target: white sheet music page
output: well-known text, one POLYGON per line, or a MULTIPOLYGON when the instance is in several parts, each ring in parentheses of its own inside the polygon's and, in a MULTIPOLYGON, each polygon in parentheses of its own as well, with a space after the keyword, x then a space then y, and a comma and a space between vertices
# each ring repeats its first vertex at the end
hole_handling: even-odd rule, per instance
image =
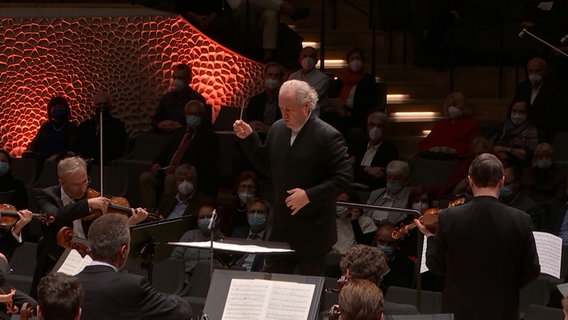
POLYGON ((541 273, 550 275, 556 278, 560 279, 561 269, 562 245, 562 239, 559 237, 549 233, 535 231, 533 233, 535 240, 537 252, 541 269, 541 273))
POLYGON ((65 260, 61 266, 56 272, 61 272, 69 275, 74 276, 81 272, 83 269, 93 261, 91 257, 87 255, 83 258, 77 250, 71 249, 65 260))
POLYGON ((274 281, 258 279, 232 279, 224 309, 222 319, 228 320, 295 320, 308 319, 309 312, 315 288, 315 284, 307 284, 279 281, 274 281))

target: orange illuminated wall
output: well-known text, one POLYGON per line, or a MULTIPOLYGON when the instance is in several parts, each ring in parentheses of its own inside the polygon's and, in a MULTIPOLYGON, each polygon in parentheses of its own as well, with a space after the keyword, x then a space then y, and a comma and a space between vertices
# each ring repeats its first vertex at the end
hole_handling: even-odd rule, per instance
POLYGON ((0 146, 16 155, 21 153, 34 136, 41 123, 47 118, 45 108, 49 99, 57 95, 64 95, 71 104, 73 121, 79 122, 93 115, 90 109, 93 94, 98 90, 110 91, 115 107, 113 114, 124 121, 131 136, 150 129, 150 120, 160 96, 171 87, 171 67, 178 63, 187 63, 193 66, 193 88, 202 94, 217 112, 221 105, 243 106, 250 95, 260 92, 261 65, 243 57, 219 45, 202 34, 181 17, 144 8, 127 6, 115 8, 35 8, 0 8, 0 77, 0 146))

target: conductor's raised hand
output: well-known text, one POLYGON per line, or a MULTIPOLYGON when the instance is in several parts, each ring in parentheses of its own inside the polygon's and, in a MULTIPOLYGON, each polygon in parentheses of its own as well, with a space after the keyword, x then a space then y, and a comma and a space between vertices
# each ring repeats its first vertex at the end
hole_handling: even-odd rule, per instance
POLYGON ((233 125, 234 133, 235 131, 236 136, 242 139, 243 139, 249 136, 253 131, 250 125, 245 122, 241 120, 236 120, 233 125))
POLYGON ((287 192, 289 195, 285 200, 286 206, 292 210, 291 215, 295 215, 298 211, 308 204, 310 201, 305 190, 298 188, 293 188, 295 189, 287 190, 287 192))

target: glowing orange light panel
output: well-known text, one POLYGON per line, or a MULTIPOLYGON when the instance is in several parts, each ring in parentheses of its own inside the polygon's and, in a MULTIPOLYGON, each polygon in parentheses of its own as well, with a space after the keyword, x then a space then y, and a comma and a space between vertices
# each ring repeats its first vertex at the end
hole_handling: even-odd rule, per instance
MULTIPOLYGON (((262 90, 258 80, 262 72, 260 64, 245 58, 223 47, 205 36, 181 17, 161 12, 144 9, 145 15, 129 14, 127 9, 121 9, 122 16, 96 15, 84 8, 80 11, 84 16, 72 16, 61 18, 46 14, 36 17, 9 16, 4 9, 0 21, 0 39, 4 40, 0 48, 0 146, 18 156, 33 138, 40 125, 46 118, 46 106, 49 99, 57 95, 64 95, 72 106, 72 121, 79 122, 89 117, 93 112, 90 108, 93 95, 98 90, 110 91, 115 108, 112 113, 125 122, 128 132, 132 135, 150 129, 150 119, 161 95, 171 87, 171 67, 179 63, 189 63, 193 68, 192 87, 203 95, 216 113, 222 105, 242 106, 250 96, 262 90)), ((109 13, 118 11, 107 8, 109 13)), ((105 12, 99 7, 97 12, 105 12)), ((34 12, 43 12, 37 8, 34 12)))

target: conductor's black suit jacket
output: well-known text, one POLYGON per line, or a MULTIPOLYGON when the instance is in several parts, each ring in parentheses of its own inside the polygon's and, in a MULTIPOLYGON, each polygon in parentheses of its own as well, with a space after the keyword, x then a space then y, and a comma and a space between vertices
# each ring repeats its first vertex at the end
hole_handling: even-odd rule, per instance
POLYGON ((240 142, 249 156, 258 167, 265 169, 271 180, 273 193, 273 212, 272 231, 268 241, 288 242, 298 256, 322 255, 329 251, 337 239, 336 228, 336 196, 339 191, 347 188, 352 180, 352 167, 348 161, 347 148, 342 135, 331 126, 316 117, 308 119, 298 134, 292 146, 290 144, 291 132, 282 119, 277 121, 270 127, 264 146, 255 132, 240 142), (305 189, 310 202, 292 217, 290 209, 285 205, 285 200, 289 195, 287 191, 296 188, 305 189))
POLYGON ((518 320, 519 289, 539 276, 540 270, 539 262, 531 226, 531 219, 526 213, 498 202, 497 198, 479 195, 466 204, 443 210, 440 214, 436 235, 428 237, 428 243, 426 263, 432 273, 445 275, 445 285, 442 298, 442 312, 455 313, 455 319, 518 320))

